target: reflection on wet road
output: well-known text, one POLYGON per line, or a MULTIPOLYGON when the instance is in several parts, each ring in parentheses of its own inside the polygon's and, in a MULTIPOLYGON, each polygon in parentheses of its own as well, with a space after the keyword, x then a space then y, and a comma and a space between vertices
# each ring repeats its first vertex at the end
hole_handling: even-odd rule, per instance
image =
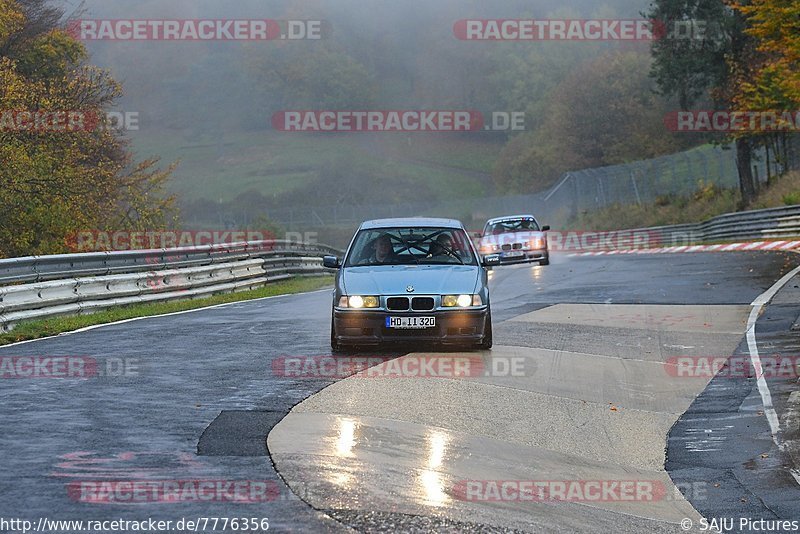
MULTIPOLYGON (((496 269, 492 276, 496 348, 482 354, 478 371, 454 376, 398 376, 388 364, 380 364, 367 376, 356 376, 337 382, 295 407, 270 433, 267 444, 277 468, 291 487, 310 488, 303 499, 349 526, 363 530, 367 516, 392 517, 391 524, 416 529, 429 518, 522 531, 555 531, 680 532, 683 518, 702 519, 690 502, 715 482, 710 480, 677 486, 664 469, 666 439, 671 428, 708 384, 711 376, 686 378, 674 369, 677 356, 732 355, 743 338, 750 303, 763 289, 759 283, 709 292, 709 281, 724 289, 725 280, 743 278, 750 268, 742 261, 726 263, 727 258, 698 256, 635 262, 557 258, 550 267, 520 266, 496 269), (701 274, 689 282, 680 273, 690 270, 701 274), (318 447, 336 435, 336 448, 318 447), (713 262, 719 269, 700 269, 704 262, 713 262), (334 490, 324 480, 337 482, 334 490), (633 494, 619 488, 634 488, 633 494)), ((411 354, 399 361, 429 357, 431 353, 411 354)), ((476 352, 462 355, 474 359, 476 352)))

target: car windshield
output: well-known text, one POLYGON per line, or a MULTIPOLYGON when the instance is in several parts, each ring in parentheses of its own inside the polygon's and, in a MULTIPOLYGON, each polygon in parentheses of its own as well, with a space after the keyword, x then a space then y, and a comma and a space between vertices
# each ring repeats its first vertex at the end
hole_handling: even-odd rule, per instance
POLYGON ((534 218, 519 218, 517 219, 505 220, 493 223, 487 224, 484 234, 487 235, 497 235, 507 233, 511 233, 523 231, 539 231, 540 229, 534 218))
POLYGON ((476 261, 466 233, 462 229, 423 227, 409 227, 405 228, 386 228, 363 230, 357 234, 344 266, 387 265, 409 265, 418 264, 433 265, 437 264, 464 265, 476 265, 476 261))

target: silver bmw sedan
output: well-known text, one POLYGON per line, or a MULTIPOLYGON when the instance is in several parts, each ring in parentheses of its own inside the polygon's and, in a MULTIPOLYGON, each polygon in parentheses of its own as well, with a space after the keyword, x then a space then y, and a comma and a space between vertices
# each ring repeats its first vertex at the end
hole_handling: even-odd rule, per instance
POLYGON ((501 261, 497 255, 479 256, 462 223, 456 220, 427 218, 376 219, 362 223, 350 243, 343 259, 327 255, 322 262, 327 268, 338 269, 333 297, 331 344, 333 350, 387 343, 433 343, 490 349, 492 345, 492 324, 487 269, 501 261))

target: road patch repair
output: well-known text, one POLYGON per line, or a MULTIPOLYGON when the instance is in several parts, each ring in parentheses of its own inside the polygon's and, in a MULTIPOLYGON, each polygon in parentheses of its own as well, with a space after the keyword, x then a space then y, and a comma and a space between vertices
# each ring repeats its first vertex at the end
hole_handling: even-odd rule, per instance
MULTIPOLYGON (((269 434, 267 445, 277 470, 294 492, 315 508, 361 531, 375 515, 432 517, 521 531, 553 531, 680 532, 683 518, 698 522, 701 516, 686 499, 703 499, 706 480, 678 488, 664 469, 666 439, 671 428, 711 380, 711 376, 688 379, 671 369, 677 356, 706 356, 710 346, 721 354, 732 355, 745 334, 750 306, 732 305, 685 306, 670 305, 560 304, 500 321, 495 324, 495 340, 515 340, 515 345, 496 345, 493 351, 464 353, 464 357, 484 359, 481 372, 449 377, 379 379, 382 370, 388 373, 389 361, 372 368, 367 378, 355 376, 335 383, 297 405, 269 434), (590 347, 572 340, 574 332, 591 333, 596 341, 590 347)), ((419 358, 416 353, 401 358, 419 358)))

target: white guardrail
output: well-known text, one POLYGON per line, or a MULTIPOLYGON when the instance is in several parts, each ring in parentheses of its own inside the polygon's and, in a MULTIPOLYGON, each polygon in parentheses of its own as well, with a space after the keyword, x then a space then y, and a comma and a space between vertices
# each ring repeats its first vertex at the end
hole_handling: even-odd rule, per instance
POLYGON ((186 248, 71 254, 0 259, 0 331, 9 331, 21 321, 57 316, 90 313, 113 306, 193 298, 254 289, 276 281, 298 276, 321 276, 328 272, 322 266, 321 257, 326 254, 342 255, 342 251, 326 245, 316 245, 280 240, 272 240, 186 248))

